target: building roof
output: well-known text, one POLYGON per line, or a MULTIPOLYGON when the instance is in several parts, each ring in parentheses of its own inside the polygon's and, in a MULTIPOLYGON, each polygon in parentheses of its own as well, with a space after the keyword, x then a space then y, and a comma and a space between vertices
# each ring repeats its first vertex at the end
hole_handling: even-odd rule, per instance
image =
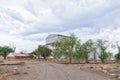
POLYGON ((20 56, 29 56, 29 54, 27 53, 22 52, 18 53, 10 53, 7 55, 11 57, 20 56))
POLYGON ((66 37, 64 35, 58 34, 52 34, 48 35, 49 36, 45 39, 56 37, 54 36, 59 36, 66 37))
POLYGON ((59 34, 52 34, 48 35, 48 37, 46 39, 46 45, 55 43, 55 42, 60 40, 65 37, 66 37, 66 36, 59 34))

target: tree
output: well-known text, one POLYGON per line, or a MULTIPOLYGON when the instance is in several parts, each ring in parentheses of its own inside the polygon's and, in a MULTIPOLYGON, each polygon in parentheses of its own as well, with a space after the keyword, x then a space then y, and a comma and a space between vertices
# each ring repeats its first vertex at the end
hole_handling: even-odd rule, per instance
POLYGON ((118 62, 120 62, 120 47, 117 42, 118 53, 115 55, 115 60, 118 62))
POLYGON ((110 51, 107 52, 108 56, 108 60, 110 61, 112 59, 113 55, 110 51))
POLYGON ((63 40, 55 42, 55 50, 54 48, 52 56, 57 59, 59 59, 65 54, 65 50, 66 50, 64 46, 62 45, 64 45, 62 41, 63 40))
POLYGON ((86 63, 90 62, 88 60, 89 55, 88 54, 93 51, 94 51, 94 42, 91 40, 89 40, 87 41, 86 42, 82 44, 82 52, 84 53, 83 56, 84 60, 85 58, 86 63))
POLYGON ((4 47, 0 46, 0 53, 2 53, 2 55, 4 58, 5 60, 6 58, 6 57, 10 52, 14 52, 14 48, 12 48, 8 46, 2 46, 4 47))
POLYGON ((39 54, 45 59, 51 55, 51 51, 48 47, 40 45, 39 46, 37 50, 38 51, 37 54, 39 54))
POLYGON ((30 53, 29 56, 31 58, 35 58, 36 54, 36 52, 34 51, 30 53))
POLYGON ((74 34, 69 35, 71 36, 65 37, 59 41, 55 42, 55 50, 54 48, 53 53, 54 57, 60 59, 61 57, 68 58, 69 59, 69 63, 71 63, 75 53, 75 47, 77 43, 77 39, 74 34))
POLYGON ((83 50, 82 52, 83 48, 82 50, 82 45, 80 41, 77 41, 76 47, 75 48, 75 52, 74 57, 80 62, 81 59, 83 59, 83 50))
POLYGON ((103 64, 104 62, 105 64, 105 62, 109 57, 109 55, 107 51, 106 53, 107 48, 106 43, 107 42, 100 39, 96 41, 98 42, 97 43, 99 50, 100 48, 100 53, 99 57, 103 64))
POLYGON ((39 59, 42 57, 45 59, 51 55, 51 51, 48 47, 40 45, 39 45, 37 49, 30 53, 30 57, 35 57, 35 56, 39 59))
POLYGON ((0 56, 3 56, 5 54, 2 52, 0 52, 0 56))
POLYGON ((109 57, 108 53, 104 51, 106 50, 104 49, 103 49, 99 57, 101 59, 102 63, 106 63, 105 62, 109 57))

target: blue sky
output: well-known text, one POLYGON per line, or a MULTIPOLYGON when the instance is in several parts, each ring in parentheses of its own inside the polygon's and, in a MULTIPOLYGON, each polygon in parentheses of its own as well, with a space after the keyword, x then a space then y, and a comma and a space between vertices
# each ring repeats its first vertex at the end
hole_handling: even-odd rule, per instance
POLYGON ((35 49, 40 44, 45 44, 45 38, 50 34, 56 33, 65 35, 69 35, 71 33, 75 33, 77 37, 83 41, 85 41, 88 39, 95 39, 93 40, 100 39, 106 39, 112 41, 120 41, 120 35, 119 37, 120 31, 120 1, 118 0, 21 0, 23 1, 17 0, 0 0, 0 45, 7 45, 14 46, 18 47, 16 51, 25 51, 29 52, 35 49))

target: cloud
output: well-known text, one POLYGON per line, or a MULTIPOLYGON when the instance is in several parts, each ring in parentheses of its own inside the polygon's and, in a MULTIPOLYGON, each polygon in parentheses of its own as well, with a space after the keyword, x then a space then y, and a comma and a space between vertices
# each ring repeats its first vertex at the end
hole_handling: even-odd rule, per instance
POLYGON ((119 29, 120 25, 119 20, 120 22, 120 1, 116 0, 68 0, 55 0, 53 3, 53 0, 48 0, 50 1, 44 0, 26 0, 22 1, 14 0, 10 1, 0 0, 0 34, 1 42, 7 40, 5 39, 9 39, 5 42, 2 43, 7 44, 8 44, 12 42, 16 44, 18 48, 19 47, 23 49, 23 47, 27 48, 29 50, 31 49, 26 45, 35 45, 34 47, 39 44, 45 44, 45 39, 49 34, 53 33, 57 33, 67 35, 69 35, 69 33, 75 33, 79 39, 83 40, 84 41, 88 39, 99 39, 97 38, 107 39, 111 40, 116 41, 120 40, 118 34, 120 34, 119 29), (26 43, 22 45, 21 44, 21 43, 26 43))
POLYGON ((34 41, 23 39, 19 37, 12 36, 7 34, 0 34, 0 39, 1 37, 0 41, 0 45, 3 46, 7 45, 13 47, 17 47, 16 50, 16 52, 23 51, 30 52, 37 48, 37 45, 40 44, 45 44, 43 43, 38 41, 34 41))
MULTIPOLYGON (((67 1, 69 0, 63 1, 57 0, 53 2, 52 1, 52 0, 47 1, 37 0, 33 1, 27 0, 25 0, 23 4, 22 2, 19 6, 16 7, 20 8, 20 10, 17 10, 12 7, 11 7, 8 9, 10 10, 5 12, 10 14, 7 15, 10 16, 12 18, 11 20, 19 21, 18 22, 23 25, 17 25, 18 27, 29 26, 27 27, 31 29, 29 31, 23 30, 19 30, 20 34, 29 34, 46 32, 50 32, 54 31, 58 32, 60 31, 64 31, 80 27, 104 27, 109 25, 107 24, 111 25, 111 21, 114 21, 112 20, 116 21, 116 18, 110 15, 115 15, 116 13, 118 14, 119 10, 119 6, 120 2, 116 0, 115 1, 111 1, 103 0, 105 1, 91 0, 80 0, 82 1, 75 0, 67 1), (106 20, 106 23, 104 23, 104 20, 106 20), (42 29, 40 30, 38 32, 38 29, 42 29), (36 27, 36 29, 33 28, 36 27), (23 7, 19 7, 21 6, 23 7), (48 5, 45 5, 46 4, 48 5), (117 12, 116 11, 117 9, 117 12)), ((117 18, 119 15, 116 15, 117 18)), ((113 22, 115 23, 117 22, 113 22)), ((17 22, 16 24, 18 24, 17 22)), ((13 25, 15 25, 14 23, 13 25)), ((16 32, 18 32, 17 30, 16 32)))

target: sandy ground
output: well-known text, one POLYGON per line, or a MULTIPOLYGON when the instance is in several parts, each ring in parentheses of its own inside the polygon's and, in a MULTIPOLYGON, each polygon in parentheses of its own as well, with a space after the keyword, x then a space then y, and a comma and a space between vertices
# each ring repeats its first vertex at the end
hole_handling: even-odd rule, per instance
POLYGON ((115 79, 100 72, 97 72, 85 69, 80 69, 74 66, 62 64, 53 63, 49 62, 37 62, 39 61, 35 62, 34 61, 32 62, 28 62, 28 61, 23 65, 11 65, 7 66, 9 65, 0 66, 0 74, 3 74, 4 78, 0 80, 115 80, 115 79))

